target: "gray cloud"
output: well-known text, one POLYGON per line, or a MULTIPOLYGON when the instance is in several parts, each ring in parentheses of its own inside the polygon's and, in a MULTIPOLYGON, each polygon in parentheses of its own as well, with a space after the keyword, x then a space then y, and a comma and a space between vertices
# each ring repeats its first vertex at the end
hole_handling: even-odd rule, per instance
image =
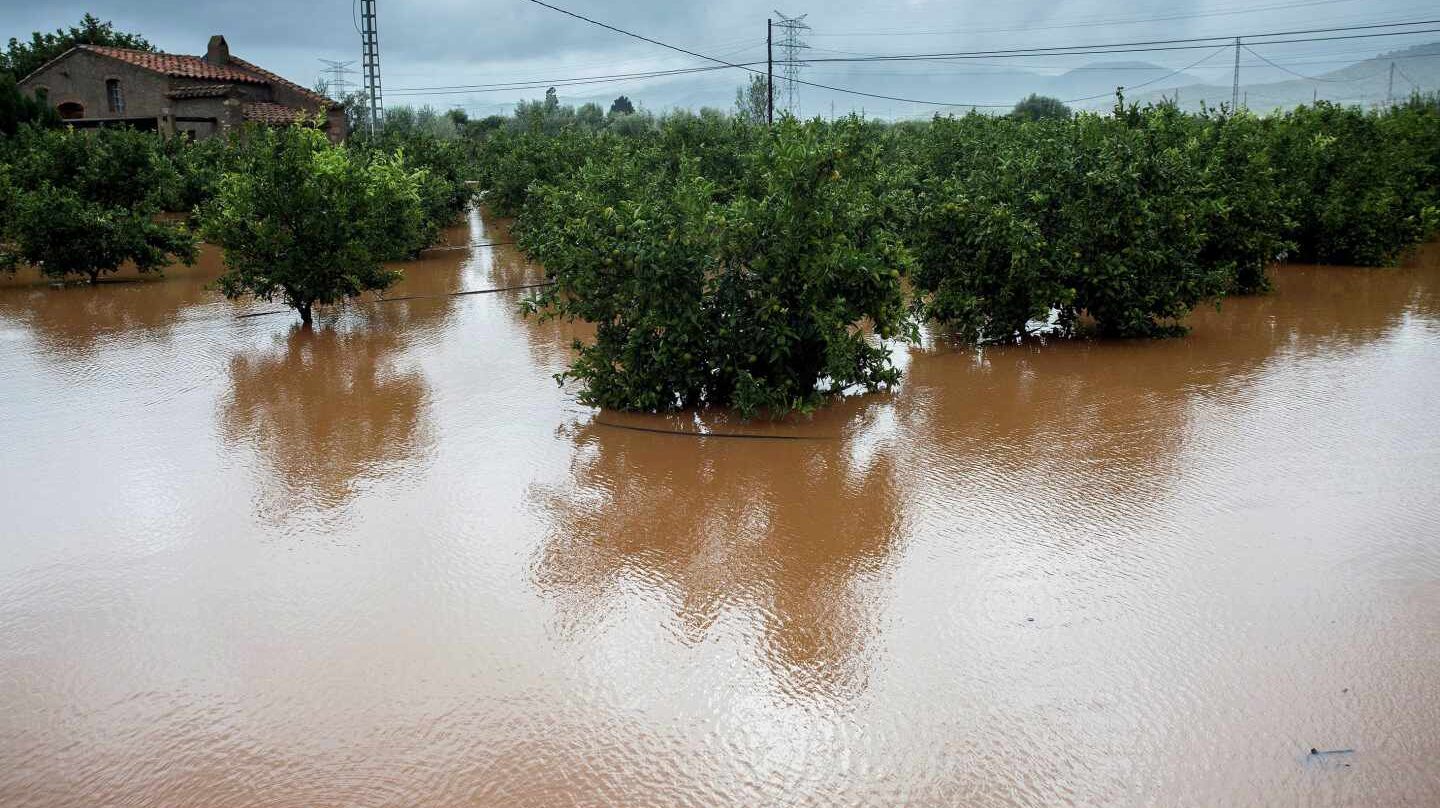
MULTIPOLYGON (((844 1, 782 7, 790 13, 809 13, 813 56, 1048 46, 1251 33, 1439 17, 1426 3, 1397 0, 1191 0, 1185 2, 1077 0, 974 4, 928 0, 844 1)), ((544 90, 402 96, 403 89, 527 80, 694 66, 696 60, 615 34, 521 0, 379 0, 382 65, 391 103, 457 104, 484 113, 544 90)), ((88 10, 173 52, 201 52, 210 33, 225 33, 234 51, 303 83, 312 83, 322 68, 318 58, 359 59, 351 0, 263 0, 177 3, 154 0, 93 0, 89 2, 0 0, 0 35, 25 37, 29 31, 72 24, 88 10)), ((1162 52, 1129 56, 1032 58, 999 64, 817 65, 806 74, 810 80, 890 95, 948 101, 1005 101, 1028 86, 1044 90, 1047 82, 1025 77, 1060 75, 1073 68, 1084 68, 1062 84, 1066 92, 1108 92, 1116 82, 1142 75, 1141 60, 1163 73, 1199 59, 1204 53, 1162 52), (1094 69, 1096 62, 1124 62, 1108 73, 1094 69)), ((666 41, 732 59, 764 58, 765 18, 774 15, 775 0, 736 0, 729 2, 558 0, 557 5, 666 41)), ((733 70, 669 80, 629 80, 601 86, 561 87, 562 98, 605 98, 624 91, 657 107, 675 103, 727 105, 744 76, 733 70)), ((1274 46, 1268 55, 1312 76, 1396 47, 1440 39, 1430 36, 1274 46)), ((888 104, 816 90, 803 90, 807 114, 860 107, 884 114, 888 104)), ((1218 58, 1176 79, 1224 85, 1227 60, 1218 58)), ((1251 81, 1294 79, 1266 66, 1246 66, 1251 81)), ((927 107, 890 103, 891 114, 922 114, 927 107)))

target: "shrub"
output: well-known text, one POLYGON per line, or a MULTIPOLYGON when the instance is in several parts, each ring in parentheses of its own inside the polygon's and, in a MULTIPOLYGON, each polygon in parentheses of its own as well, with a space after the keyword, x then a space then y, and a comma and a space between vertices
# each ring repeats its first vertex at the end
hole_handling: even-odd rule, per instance
POLYGON ((1072 110, 1057 98, 1032 94, 1016 103, 1010 115, 1013 119, 1024 121, 1049 120, 1063 120, 1071 117, 1072 110))

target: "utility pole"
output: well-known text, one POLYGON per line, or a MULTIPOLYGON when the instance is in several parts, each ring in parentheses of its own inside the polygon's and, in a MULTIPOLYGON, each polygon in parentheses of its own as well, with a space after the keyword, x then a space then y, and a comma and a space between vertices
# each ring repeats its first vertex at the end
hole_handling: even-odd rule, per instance
POLYGON ((1389 67, 1389 74, 1387 90, 1386 103, 1387 107, 1393 106, 1393 91, 1396 68, 1396 63, 1392 61, 1389 67))
POLYGON ((348 94, 348 89, 351 83, 345 76, 357 72, 350 68, 356 60, 343 61, 320 58, 319 60, 327 65, 326 69, 322 72, 329 75, 328 89, 332 98, 336 100, 343 100, 348 94))
POLYGON ((776 11, 780 19, 779 26, 784 30, 784 38, 782 42, 786 93, 785 110, 794 115, 799 116, 799 74, 804 65, 800 58, 802 51, 810 47, 802 41, 802 32, 810 30, 810 26, 804 22, 806 15, 792 18, 776 11))
POLYGON ((363 70, 366 94, 369 104, 369 125, 371 134, 375 132, 383 115, 376 9, 377 0, 361 0, 363 70))
POLYGON ((1234 67, 1232 87, 1232 100, 1231 109, 1232 113, 1238 110, 1240 99, 1240 59, 1241 39, 1237 36, 1235 39, 1234 67))
POLYGON ((767 19, 767 125, 773 125, 774 105, 774 82, 773 59, 773 19, 767 19))

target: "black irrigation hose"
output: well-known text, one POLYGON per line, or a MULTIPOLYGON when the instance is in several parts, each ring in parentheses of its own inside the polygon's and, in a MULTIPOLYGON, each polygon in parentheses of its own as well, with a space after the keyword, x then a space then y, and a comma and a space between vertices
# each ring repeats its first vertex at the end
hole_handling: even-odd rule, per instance
POLYGON ((478 243, 463 245, 433 246, 422 249, 420 253, 439 251, 447 251, 489 247, 512 245, 518 243, 512 240, 510 241, 505 241, 478 243))
MULTIPOLYGON (((540 288, 554 285, 555 281, 548 281, 540 283, 474 290, 468 290, 437 295, 418 295, 384 298, 357 302, 368 304, 430 299, 438 299, 540 288)), ((237 315, 237 319, 252 318, 287 313, 293 309, 283 309, 237 315)))
POLYGON ((710 438, 799 441, 812 440, 816 441, 837 440, 835 436, 779 435, 721 432, 696 432, 611 423, 597 419, 592 422, 598 425, 612 428, 701 439, 710 438))
POLYGON ((546 287, 554 285, 556 281, 548 281, 539 283, 477 290, 469 290, 438 295, 416 295, 399 297, 379 298, 375 300, 362 302, 375 303, 425 299, 436 299, 503 292, 508 291, 522 290, 546 287))

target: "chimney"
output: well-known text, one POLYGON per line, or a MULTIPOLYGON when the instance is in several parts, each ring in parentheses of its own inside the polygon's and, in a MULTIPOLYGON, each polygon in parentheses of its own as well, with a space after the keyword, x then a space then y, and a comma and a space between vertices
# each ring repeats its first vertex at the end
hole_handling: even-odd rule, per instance
POLYGON ((228 45, 225 39, 222 35, 216 34, 211 37, 208 43, 207 48, 206 61, 216 65, 224 65, 228 64, 230 57, 228 45))

